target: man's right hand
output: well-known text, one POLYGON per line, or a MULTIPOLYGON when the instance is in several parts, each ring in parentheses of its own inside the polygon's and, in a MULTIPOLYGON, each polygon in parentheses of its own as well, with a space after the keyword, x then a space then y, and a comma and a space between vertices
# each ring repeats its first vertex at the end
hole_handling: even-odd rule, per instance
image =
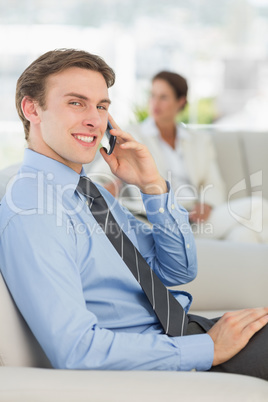
POLYGON ((167 193, 168 190, 166 182, 159 172, 156 164, 148 148, 143 144, 136 141, 134 137, 120 129, 109 114, 109 120, 114 128, 111 130, 111 134, 117 137, 117 142, 113 152, 108 156, 101 147, 100 152, 104 159, 108 164, 113 174, 119 179, 128 184, 136 185, 143 193, 148 194, 157 195, 167 193))
POLYGON ((268 307, 264 308, 259 308, 242 310, 226 313, 221 318, 208 332, 214 343, 214 353, 213 366, 215 366, 225 362, 230 359, 243 349, 247 344, 252 336, 261 329, 268 323, 268 307))

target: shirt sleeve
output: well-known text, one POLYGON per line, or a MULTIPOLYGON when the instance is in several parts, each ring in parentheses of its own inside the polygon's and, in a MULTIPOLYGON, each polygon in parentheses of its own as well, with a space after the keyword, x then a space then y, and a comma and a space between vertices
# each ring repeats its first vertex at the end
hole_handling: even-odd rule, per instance
POLYGON ((30 210, 27 216, 16 215, 10 220, 1 234, 0 251, 0 262, 3 275, 17 305, 29 326, 55 368, 69 369, 134 370, 189 370, 193 369, 206 370, 210 368, 213 356, 213 342, 207 334, 201 335, 172 338, 165 335, 153 333, 142 334, 111 331, 100 327, 96 316, 87 309, 84 299, 80 272, 76 262, 77 260, 75 239, 72 234, 66 235, 66 225, 58 226, 56 231, 54 216, 30 214, 30 210))
POLYGON ((187 283, 195 278, 197 273, 197 265, 196 248, 194 238, 188 218, 188 212, 176 202, 173 192, 168 183, 169 192, 159 195, 152 195, 142 194, 143 200, 146 210, 148 219, 152 226, 149 230, 138 228, 138 234, 137 239, 141 253, 158 275, 166 286, 173 286, 187 283))

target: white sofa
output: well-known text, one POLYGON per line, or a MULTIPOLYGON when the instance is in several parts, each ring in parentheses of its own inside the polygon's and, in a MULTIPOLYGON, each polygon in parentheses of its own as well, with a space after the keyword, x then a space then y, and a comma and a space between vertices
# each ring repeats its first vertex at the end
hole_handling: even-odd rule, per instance
MULTIPOLYGON (((78 402, 89 401, 96 402, 145 401, 176 400, 216 402, 227 401, 268 401, 268 382, 252 377, 229 374, 202 372, 154 372, 84 371, 69 371, 52 369, 47 359, 16 308, 0 274, 0 402, 14 402, 73 401, 78 402)), ((268 281, 268 245, 235 243, 224 241, 205 240, 197 239, 197 245, 199 272, 195 281, 180 288, 189 290, 194 297, 192 311, 201 315, 217 316, 228 310, 268 305, 267 285, 268 281)), ((250 177, 258 171, 262 172, 263 185, 257 188, 263 192, 263 196, 268 199, 268 163, 266 154, 268 147, 268 133, 258 133, 223 131, 209 128, 218 153, 220 167, 228 189, 241 182, 245 184, 244 188, 237 196, 249 195, 257 189, 250 186, 250 177)), ((0 174, 0 190, 5 187, 9 177, 15 169, 11 168, 0 174)))
MULTIPOLYGON (((268 389, 268 382, 252 377, 231 374, 202 372, 156 372, 82 371, 68 371, 51 369, 50 364, 19 313, 0 274, 0 402, 43 402, 51 401, 94 402, 147 401, 178 400, 212 402, 241 401, 267 401, 268 389)), ((191 291, 194 297, 193 305, 195 312, 209 316, 216 316, 223 311, 251 306, 267 305, 267 294, 268 272, 267 268, 268 248, 263 245, 258 246, 257 260, 252 258, 257 245, 249 245, 245 248, 243 244, 209 241, 202 241, 198 243, 199 274, 196 280, 186 288, 191 291)))

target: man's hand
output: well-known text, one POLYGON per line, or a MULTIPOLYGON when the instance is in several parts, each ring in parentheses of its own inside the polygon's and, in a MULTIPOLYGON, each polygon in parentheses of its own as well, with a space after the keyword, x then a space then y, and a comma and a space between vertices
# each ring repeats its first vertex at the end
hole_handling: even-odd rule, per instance
POLYGON ((266 325, 268 321, 268 307, 266 308, 246 309, 224 314, 223 316, 208 332, 214 343, 214 355, 213 366, 218 365, 230 359, 243 349, 247 344, 252 336, 266 325))
POLYGON ((202 221, 206 221, 208 218, 211 212, 212 208, 210 205, 202 203, 197 203, 193 209, 189 214, 189 218, 191 223, 196 223, 202 221))
POLYGON ((129 134, 121 130, 109 115, 109 120, 114 128, 111 132, 111 134, 117 136, 117 143, 112 154, 108 156, 102 148, 100 151, 103 157, 110 167, 113 174, 126 183, 136 185, 143 193, 152 194, 159 194, 167 192, 167 186, 165 180, 160 175, 153 158, 146 146, 138 142, 129 134))

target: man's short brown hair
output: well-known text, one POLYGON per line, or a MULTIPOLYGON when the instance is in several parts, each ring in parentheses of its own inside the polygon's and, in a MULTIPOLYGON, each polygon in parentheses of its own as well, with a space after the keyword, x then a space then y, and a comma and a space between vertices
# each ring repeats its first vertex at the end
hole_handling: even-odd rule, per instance
POLYGON ((77 67, 99 72, 104 78, 108 88, 114 84, 115 80, 115 73, 106 63, 101 57, 81 50, 69 49, 55 49, 57 50, 50 51, 42 55, 38 58, 22 73, 17 82, 16 93, 16 106, 19 116, 23 123, 26 141, 29 136, 30 123, 24 116, 21 106, 22 99, 26 96, 38 102, 39 106, 45 109, 46 103, 46 81, 49 76, 60 72, 72 67, 77 67))

